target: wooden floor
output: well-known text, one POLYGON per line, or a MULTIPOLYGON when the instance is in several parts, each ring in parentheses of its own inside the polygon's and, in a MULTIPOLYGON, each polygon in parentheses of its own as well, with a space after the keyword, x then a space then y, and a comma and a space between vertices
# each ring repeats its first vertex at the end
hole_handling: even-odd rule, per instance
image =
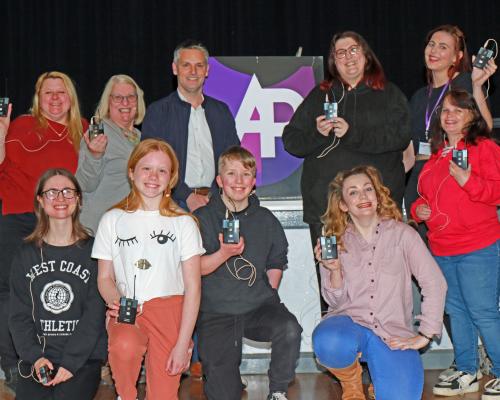
MULTIPOLYGON (((288 396, 289 400, 341 400, 341 392, 340 385, 333 380, 330 375, 324 374, 298 374, 293 385, 290 386, 288 396)), ((248 381, 248 387, 242 396, 242 400, 265 400, 268 393, 268 380, 266 375, 246 375, 245 377, 248 381)), ((202 390, 202 381, 189 378, 182 380, 179 396, 179 400, 206 400, 202 390)), ((424 393, 422 400, 442 400, 446 398, 432 395, 432 388, 440 371, 429 370, 425 372, 425 382, 424 393)), ((97 394, 94 400, 116 400, 116 395, 113 387, 101 385, 97 394)), ((480 400, 481 396, 481 392, 461 396, 449 397, 445 399, 466 400, 480 400)), ((0 380, 0 400, 14 400, 13 396, 7 393, 3 385, 3 381, 0 380)), ((140 399, 144 399, 144 385, 140 385, 140 399)), ((482 386, 491 378, 485 377, 482 381, 481 390, 482 386)))

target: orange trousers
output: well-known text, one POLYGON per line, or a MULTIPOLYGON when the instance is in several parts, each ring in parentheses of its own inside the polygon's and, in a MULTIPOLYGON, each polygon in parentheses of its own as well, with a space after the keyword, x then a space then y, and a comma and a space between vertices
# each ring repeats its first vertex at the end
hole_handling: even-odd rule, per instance
POLYGON ((110 367, 115 384, 116 390, 122 400, 137 400, 137 390, 136 386, 143 358, 145 354, 146 380, 146 400, 177 400, 181 374, 173 376, 166 374, 166 362, 177 341, 182 316, 183 296, 172 296, 167 298, 156 298, 144 303, 142 308, 143 312, 137 317, 135 325, 117 323, 115 319, 111 319, 107 328, 109 339, 108 346, 110 367))

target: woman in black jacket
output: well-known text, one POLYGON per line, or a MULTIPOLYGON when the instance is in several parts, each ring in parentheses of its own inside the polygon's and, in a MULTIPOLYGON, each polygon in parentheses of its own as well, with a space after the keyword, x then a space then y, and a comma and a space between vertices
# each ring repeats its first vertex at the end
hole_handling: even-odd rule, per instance
POLYGON ((289 124, 285 127, 282 138, 286 150, 294 156, 304 158, 301 186, 303 201, 304 221, 309 224, 313 247, 321 233, 320 216, 326 212, 328 184, 340 172, 361 165, 371 165, 377 168, 382 174, 384 185, 390 189, 392 197, 400 206, 404 190, 405 173, 401 154, 410 142, 409 115, 407 101, 402 92, 393 84, 386 81, 382 66, 364 38, 356 32, 347 31, 335 34, 331 42, 328 60, 328 72, 331 77, 313 89, 296 111, 289 124), (324 110, 325 103, 333 103, 337 109, 337 116, 326 119, 324 110))

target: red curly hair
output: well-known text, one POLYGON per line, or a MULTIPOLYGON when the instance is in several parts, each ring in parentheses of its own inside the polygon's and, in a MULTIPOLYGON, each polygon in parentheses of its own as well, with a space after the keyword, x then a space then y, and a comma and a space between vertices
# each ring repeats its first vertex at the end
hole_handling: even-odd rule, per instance
POLYGON ((334 179, 329 185, 328 206, 326 211, 321 220, 324 226, 324 234, 327 236, 336 236, 338 245, 340 249, 345 250, 343 246, 343 236, 348 225, 351 221, 349 214, 341 209, 340 205, 344 200, 342 195, 344 182, 348 178, 355 175, 366 175, 370 180, 375 190, 378 204, 377 209, 377 213, 380 219, 394 219, 398 221, 402 221, 402 216, 398 206, 390 196, 390 191, 387 187, 383 185, 380 173, 375 167, 369 166, 358 166, 349 170, 339 172, 334 179))

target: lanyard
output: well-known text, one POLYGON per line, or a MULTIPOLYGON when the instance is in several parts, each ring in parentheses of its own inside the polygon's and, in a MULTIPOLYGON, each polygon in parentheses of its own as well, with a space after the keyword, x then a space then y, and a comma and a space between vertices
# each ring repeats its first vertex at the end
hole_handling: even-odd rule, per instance
POLYGON ((440 95, 436 101, 432 110, 430 114, 429 111, 429 105, 430 99, 432 92, 432 88, 430 88, 428 98, 425 115, 425 136, 427 141, 429 140, 428 135, 432 116, 436 110, 442 99, 450 84, 450 81, 448 81, 441 91, 440 95))

